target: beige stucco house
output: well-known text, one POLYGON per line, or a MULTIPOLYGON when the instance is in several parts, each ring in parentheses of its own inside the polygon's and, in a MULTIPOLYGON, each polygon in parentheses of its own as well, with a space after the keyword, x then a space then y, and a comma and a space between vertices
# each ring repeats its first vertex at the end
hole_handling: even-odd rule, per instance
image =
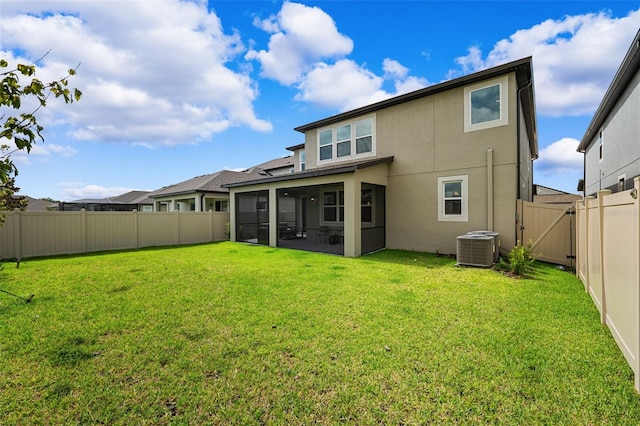
POLYGON ((525 58, 300 126, 294 129, 304 134, 304 143, 287 149, 293 151, 295 172, 226 185, 230 190, 232 240, 342 254, 353 257, 382 248, 402 249, 453 254, 456 250, 456 237, 471 231, 488 230, 499 233, 502 250, 508 250, 516 244, 516 199, 533 200, 532 162, 538 155, 532 67, 531 58, 525 58))

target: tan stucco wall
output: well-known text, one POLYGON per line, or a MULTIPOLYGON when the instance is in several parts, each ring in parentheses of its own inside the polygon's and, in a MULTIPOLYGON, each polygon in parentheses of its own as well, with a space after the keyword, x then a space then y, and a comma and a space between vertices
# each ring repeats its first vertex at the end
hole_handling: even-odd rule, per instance
POLYGON ((387 198, 387 247, 454 254, 456 250, 456 236, 475 230, 486 230, 491 227, 488 214, 487 165, 487 150, 492 149, 493 171, 493 230, 500 233, 503 248, 508 249, 515 244, 516 164, 517 150, 516 141, 515 82, 512 75, 509 80, 510 108, 508 125, 489 129, 465 133, 463 124, 464 98, 463 87, 376 112, 377 155, 394 155, 394 161, 389 167, 387 198), (452 222, 438 221, 438 177, 468 175, 469 209, 467 222, 452 222))

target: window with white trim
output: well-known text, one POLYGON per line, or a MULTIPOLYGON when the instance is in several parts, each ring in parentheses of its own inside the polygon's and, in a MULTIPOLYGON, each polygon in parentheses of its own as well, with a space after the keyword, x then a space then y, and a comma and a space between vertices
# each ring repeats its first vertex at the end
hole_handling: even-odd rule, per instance
MULTIPOLYGON (((322 222, 327 224, 344 222, 344 190, 331 190, 322 192, 322 222)), ((361 216, 361 222, 365 224, 369 224, 373 222, 374 208, 374 192, 372 188, 362 188, 360 200, 361 216)))
POLYGON ((465 132, 486 129, 500 126, 508 124, 508 76, 499 78, 483 82, 469 86, 464 88, 464 128, 465 132))
POLYGON ((438 221, 468 221, 468 175, 454 176, 438 178, 438 221))
POLYGON ((369 224, 373 222, 373 188, 362 188, 361 191, 361 222, 365 224, 369 224))
POLYGON ((300 153, 300 171, 304 171, 306 166, 306 155, 304 150, 301 150, 300 153))
POLYGON ((216 200, 214 203, 214 211, 219 212, 228 212, 228 200, 216 200))
POLYGON ((318 130, 318 163, 349 160, 363 156, 370 156, 375 154, 375 127, 374 116, 345 123, 341 123, 335 127, 322 129, 318 130))
POLYGON ((603 158, 603 153, 604 155, 603 148, 604 150, 603 143, 603 133, 601 129, 599 132, 598 144, 599 148, 599 161, 602 162, 603 158))
POLYGON ((626 174, 623 174, 618 176, 618 192, 624 191, 626 187, 626 174))
POLYGON ((331 191, 327 191, 323 192, 322 215, 322 222, 327 223, 340 223, 344 222, 344 191, 340 190, 335 190, 331 191))

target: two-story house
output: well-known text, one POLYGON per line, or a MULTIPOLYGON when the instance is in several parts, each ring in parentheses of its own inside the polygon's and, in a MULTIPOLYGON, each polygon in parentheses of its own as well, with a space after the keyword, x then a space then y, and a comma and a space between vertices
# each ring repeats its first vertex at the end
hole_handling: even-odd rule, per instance
POLYGON ((516 199, 532 200, 532 161, 538 156, 532 64, 531 58, 525 58, 303 125, 294 129, 304 134, 304 144, 288 148, 294 152, 295 173, 226 185, 230 190, 232 240, 342 254, 353 257, 382 248, 404 249, 430 252, 455 253, 457 236, 478 230, 499 232, 502 249, 507 251, 516 244, 516 199))
POLYGON ((626 55, 595 114, 592 119, 578 147, 578 151, 585 154, 584 178, 578 187, 583 190, 585 196, 593 196, 600 190, 608 189, 614 192, 632 189, 634 177, 640 176, 640 30, 636 35, 626 55))

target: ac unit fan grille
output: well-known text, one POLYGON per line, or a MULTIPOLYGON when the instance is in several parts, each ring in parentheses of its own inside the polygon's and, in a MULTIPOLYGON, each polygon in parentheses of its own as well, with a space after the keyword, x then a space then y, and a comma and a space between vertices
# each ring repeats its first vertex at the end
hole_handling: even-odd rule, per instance
POLYGON ((489 267, 493 264, 494 242, 494 238, 489 236, 479 235, 465 235, 457 237, 457 264, 462 265, 489 267))

